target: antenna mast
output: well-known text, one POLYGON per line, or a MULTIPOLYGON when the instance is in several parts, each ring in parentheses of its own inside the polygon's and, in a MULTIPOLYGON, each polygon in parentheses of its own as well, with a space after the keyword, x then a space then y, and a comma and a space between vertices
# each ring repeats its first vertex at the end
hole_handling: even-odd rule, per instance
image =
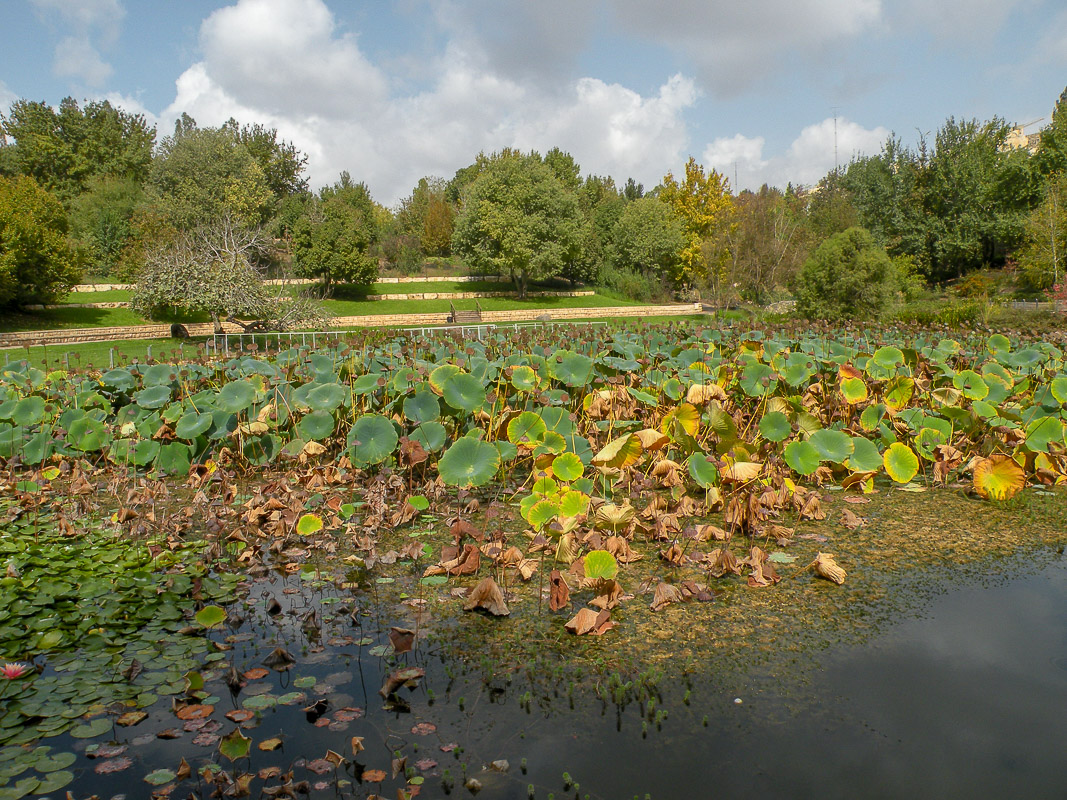
POLYGON ((837 126, 837 113, 838 107, 832 107, 834 123, 834 146, 835 168, 835 174, 837 173, 839 168, 838 155, 837 126))

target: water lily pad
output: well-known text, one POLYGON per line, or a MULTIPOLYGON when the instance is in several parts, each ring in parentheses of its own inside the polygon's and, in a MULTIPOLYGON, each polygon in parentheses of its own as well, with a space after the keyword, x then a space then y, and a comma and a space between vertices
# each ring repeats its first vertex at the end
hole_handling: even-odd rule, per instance
POLYGON ((157 769, 145 775, 143 780, 153 786, 160 786, 176 780, 176 773, 168 769, 157 769))
POLYGON ((112 730, 112 724, 109 719, 100 717, 92 720, 85 724, 76 726, 70 730, 70 736, 77 739, 83 739, 96 737, 112 730))

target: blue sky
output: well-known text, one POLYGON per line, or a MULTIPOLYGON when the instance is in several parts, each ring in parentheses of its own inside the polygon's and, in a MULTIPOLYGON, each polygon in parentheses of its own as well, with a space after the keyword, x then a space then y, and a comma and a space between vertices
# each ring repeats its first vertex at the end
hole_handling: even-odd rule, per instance
POLYGON ((390 2, 301 0, 4 0, 0 17, 0 110, 19 97, 57 104, 64 97, 103 98, 148 116, 165 136, 182 110, 207 126, 231 118, 274 126, 309 156, 309 175, 316 186, 334 181, 342 169, 367 182, 375 198, 392 205, 424 175, 450 176, 478 153, 511 146, 544 151, 556 145, 574 154, 585 172, 635 178, 653 187, 668 170, 679 172, 688 156, 722 171, 736 188, 814 182, 834 165, 835 121, 838 158, 843 164, 856 152, 876 152, 891 131, 913 144, 920 132, 933 133, 948 116, 1025 122, 1048 115, 1067 82, 1067 5, 1061 0, 564 0, 399 0, 390 2))

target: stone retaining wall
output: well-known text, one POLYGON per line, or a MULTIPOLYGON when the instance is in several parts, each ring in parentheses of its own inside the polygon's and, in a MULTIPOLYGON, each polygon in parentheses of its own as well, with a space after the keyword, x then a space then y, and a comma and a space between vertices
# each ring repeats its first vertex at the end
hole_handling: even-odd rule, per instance
MULTIPOLYGON (((440 292, 384 294, 368 295, 364 298, 368 301, 387 300, 423 300, 444 299, 448 300, 517 297, 517 291, 501 291, 497 292, 484 291, 480 292, 440 292)), ((129 302, 116 301, 116 302, 82 303, 73 303, 42 305, 38 304, 26 306, 30 310, 38 310, 68 308, 122 308, 129 307, 129 302)), ((574 297, 591 296, 597 293, 593 290, 576 290, 572 291, 535 291, 526 293, 528 297, 574 297)))
MULTIPOLYGON (((471 275, 454 277, 442 276, 388 277, 376 279, 375 283, 384 284, 394 284, 444 282, 510 282, 510 278, 506 276, 492 275, 471 275)), ((134 289, 134 284, 80 284, 72 287, 71 291, 75 293, 121 290, 130 290, 134 289)), ((300 285, 318 282, 310 279, 271 279, 263 282, 269 285, 300 285)))

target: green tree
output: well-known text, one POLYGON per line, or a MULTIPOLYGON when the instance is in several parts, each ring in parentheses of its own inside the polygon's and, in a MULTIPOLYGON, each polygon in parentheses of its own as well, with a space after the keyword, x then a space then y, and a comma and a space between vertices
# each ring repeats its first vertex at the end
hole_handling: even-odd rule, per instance
POLYGON ((144 192, 141 185, 133 179, 108 175, 99 175, 90 180, 85 191, 73 200, 70 216, 72 233, 84 247, 88 261, 86 266, 95 273, 106 275, 112 273, 133 233, 133 216, 144 200, 144 192))
POLYGON ((58 110, 42 102, 18 99, 0 120, 4 141, 0 160, 8 171, 32 177, 43 187, 67 203, 84 191, 95 176, 111 176, 144 183, 151 164, 156 133, 142 115, 129 113, 112 107, 108 101, 90 101, 82 108, 69 96, 61 102, 58 110))
POLYGON ((838 320, 855 317, 872 318, 883 312, 893 300, 899 287, 896 269, 883 247, 877 244, 869 232, 861 228, 852 228, 832 236, 821 244, 803 265, 797 279, 796 295, 799 313, 810 319, 838 320))
POLYGON ((724 248, 708 247, 709 243, 721 242, 732 225, 733 204, 725 178, 714 169, 706 175, 703 167, 691 156, 685 167, 685 177, 679 182, 670 172, 665 176, 658 195, 660 200, 670 206, 683 223, 686 242, 680 254, 677 273, 673 276, 677 284, 691 284, 701 280, 714 279, 720 277, 728 262, 729 254, 724 248))
POLYGON ((1061 94, 1055 106, 1050 124, 1042 130, 1038 149, 1037 158, 1041 170, 1044 175, 1051 175, 1055 173, 1067 173, 1067 87, 1061 94))
POLYGON ((669 278, 677 273, 679 260, 686 241, 684 224, 671 207, 654 197, 645 197, 626 204, 612 231, 609 250, 610 261, 615 268, 624 269, 657 279, 664 277, 669 278))
POLYGON ((1044 198, 1028 217, 1022 245, 1015 255, 1026 279, 1034 288, 1047 289, 1062 282, 1067 271, 1067 174, 1052 174, 1046 184, 1044 198))
POLYGON ((370 250, 378 240, 375 206, 364 183, 353 184, 346 172, 339 183, 323 189, 318 200, 309 203, 307 214, 295 223, 292 236, 293 267, 297 275, 322 280, 327 293, 333 283, 339 282, 363 285, 369 285, 378 278, 378 265, 370 250))
POLYGON ((420 180, 410 196, 401 201, 396 216, 395 232, 401 236, 416 238, 423 253, 430 255, 446 255, 450 253, 455 211, 448 197, 448 184, 441 178, 425 177, 420 180))
POLYGON ((231 128, 198 128, 194 120, 183 114, 176 124, 174 135, 163 139, 152 167, 150 181, 155 201, 166 216, 180 229, 193 229, 208 221, 227 216, 239 225, 254 227, 267 222, 273 210, 274 197, 263 169, 231 128))
POLYGON ((80 279, 80 257, 67 238, 67 216, 59 200, 36 183, 32 178, 21 176, 14 178, 0 178, 0 307, 15 308, 34 303, 51 303, 63 295, 80 279))
POLYGON ((464 258, 471 269, 484 272, 510 275, 521 297, 525 297, 529 282, 557 276, 576 255, 580 244, 581 216, 577 199, 574 194, 567 191, 553 172, 535 152, 525 155, 512 151, 503 151, 488 158, 476 179, 464 190, 453 234, 452 250, 464 258))

